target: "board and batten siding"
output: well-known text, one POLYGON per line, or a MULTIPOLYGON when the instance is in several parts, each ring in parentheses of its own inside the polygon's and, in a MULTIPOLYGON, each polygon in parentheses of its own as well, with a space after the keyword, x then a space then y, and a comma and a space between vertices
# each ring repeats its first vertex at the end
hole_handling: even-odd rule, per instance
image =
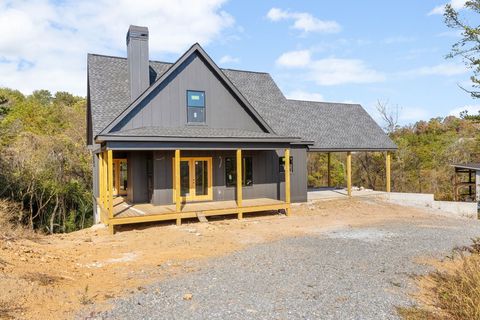
POLYGON ((187 125, 187 90, 205 91, 206 119, 205 125, 212 128, 230 128, 261 132, 265 131, 258 122, 249 112, 247 108, 243 106, 197 54, 193 54, 142 102, 115 127, 113 131, 124 130, 150 126, 167 127, 181 127, 187 125))

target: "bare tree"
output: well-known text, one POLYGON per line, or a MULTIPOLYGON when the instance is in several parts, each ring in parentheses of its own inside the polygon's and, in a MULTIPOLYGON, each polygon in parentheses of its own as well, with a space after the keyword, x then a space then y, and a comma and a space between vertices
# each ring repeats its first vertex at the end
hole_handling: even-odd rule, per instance
POLYGON ((399 127, 398 122, 400 109, 398 105, 391 107, 388 100, 382 100, 378 99, 377 101, 376 108, 385 124, 384 129, 388 132, 386 133, 391 133, 395 131, 399 127))

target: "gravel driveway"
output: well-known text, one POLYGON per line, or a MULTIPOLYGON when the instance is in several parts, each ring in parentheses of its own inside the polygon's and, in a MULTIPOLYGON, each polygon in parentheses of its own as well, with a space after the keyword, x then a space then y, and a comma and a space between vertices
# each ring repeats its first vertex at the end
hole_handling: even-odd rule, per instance
POLYGON ((470 244, 470 238, 480 235, 480 222, 475 220, 455 219, 432 215, 431 218, 413 219, 409 221, 387 221, 383 223, 360 228, 343 227, 332 231, 285 239, 271 243, 257 245, 230 255, 205 261, 191 261, 186 264, 195 270, 149 286, 143 291, 125 298, 112 300, 113 309, 97 316, 108 319, 397 319, 395 306, 411 304, 408 293, 415 289, 413 280, 409 275, 427 272, 430 268, 417 262, 424 258, 445 257, 455 245, 470 244), (192 300, 183 300, 186 293, 192 293, 192 300))

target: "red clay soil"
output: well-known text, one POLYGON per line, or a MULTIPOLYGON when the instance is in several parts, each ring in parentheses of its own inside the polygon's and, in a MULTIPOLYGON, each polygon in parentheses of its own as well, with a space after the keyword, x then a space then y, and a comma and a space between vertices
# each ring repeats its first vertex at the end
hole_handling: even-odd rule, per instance
POLYGON ((0 230, 0 318, 43 319, 49 318, 60 319, 72 318, 79 309, 95 302, 95 308, 108 308, 107 299, 141 290, 143 286, 174 274, 192 271, 183 266, 185 261, 191 259, 201 259, 223 255, 256 244, 299 235, 320 233, 328 229, 346 226, 361 226, 391 220, 427 216, 419 209, 402 207, 378 201, 344 199, 293 206, 291 218, 275 214, 247 216, 244 220, 227 219, 204 223, 192 222, 178 227, 171 223, 139 225, 121 229, 114 235, 108 234, 107 228, 92 228, 64 235, 38 236, 34 239, 2 237, 0 230))

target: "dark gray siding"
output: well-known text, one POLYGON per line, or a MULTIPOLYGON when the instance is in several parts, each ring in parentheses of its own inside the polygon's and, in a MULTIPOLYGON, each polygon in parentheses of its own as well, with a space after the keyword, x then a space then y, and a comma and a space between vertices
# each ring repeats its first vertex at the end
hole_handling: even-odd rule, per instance
MULTIPOLYGON (((251 156, 253 161, 253 186, 243 187, 243 197, 246 199, 261 198, 284 199, 284 174, 279 174, 279 156, 283 156, 283 150, 271 151, 242 151, 243 156, 251 156)), ((154 187, 152 199, 152 204, 173 204, 173 199, 172 183, 173 179, 172 171, 173 169, 173 151, 155 151, 153 160, 154 164, 154 187)), ((235 157, 235 151, 182 151, 182 157, 201 156, 207 156, 212 157, 213 200, 234 200, 236 197, 236 187, 226 187, 225 182, 225 157, 235 157)), ((306 164, 306 149, 292 149, 291 155, 293 156, 293 173, 291 179, 291 202, 305 202, 307 197, 306 182, 307 177, 306 164)))
MULTIPOLYGON (((290 183, 291 187, 291 202, 307 202, 307 154, 306 149, 302 148, 292 148, 290 153, 291 153, 293 164, 293 171, 291 175, 290 183)), ((284 179, 285 177, 283 173, 281 173, 279 178, 282 182, 280 187, 281 199, 284 200, 285 196, 284 179)), ((279 150, 278 152, 279 156, 283 156, 285 151, 279 150)))
POLYGON ((215 128, 235 128, 256 131, 263 131, 261 127, 249 113, 235 98, 232 94, 220 80, 209 68, 198 55, 193 54, 161 85, 156 88, 151 94, 120 123, 113 130, 131 129, 148 126, 173 127, 181 127, 187 125, 186 90, 192 90, 205 91, 206 117, 206 125, 215 128))
POLYGON ((129 152, 127 158, 127 177, 128 181, 127 190, 127 198, 130 202, 137 203, 141 203, 150 202, 149 191, 148 193, 147 166, 148 160, 151 156, 153 152, 129 152))

